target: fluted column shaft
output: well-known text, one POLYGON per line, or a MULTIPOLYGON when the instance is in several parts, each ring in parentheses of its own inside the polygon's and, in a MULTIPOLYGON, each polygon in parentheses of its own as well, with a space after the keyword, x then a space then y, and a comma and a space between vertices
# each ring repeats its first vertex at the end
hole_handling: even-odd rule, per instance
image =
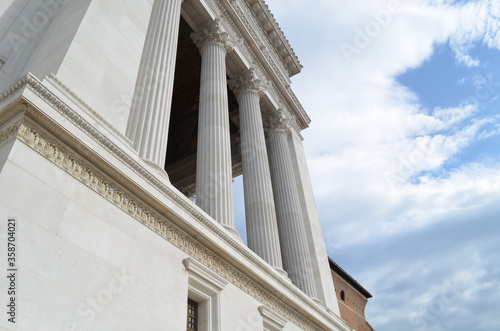
POLYGON ((199 114, 197 152, 196 195, 196 204, 230 231, 237 235, 234 225, 234 216, 231 153, 227 85, 225 58, 227 53, 232 49, 232 44, 226 33, 221 30, 219 19, 215 20, 210 26, 197 33, 193 33, 191 37, 200 49, 202 59, 201 70, 201 78, 199 104, 199 114))
POLYGON ((288 121, 281 113, 271 115, 267 124, 268 128, 269 158, 274 197, 277 215, 280 241, 284 268, 292 281, 296 285, 311 297, 317 299, 316 288, 314 282, 314 278, 309 255, 300 205, 299 197, 297 191, 287 137, 289 133, 288 125, 288 121))
POLYGON ((140 65, 130 113, 125 135, 133 142, 133 146, 141 158, 162 169, 164 169, 167 147, 169 122, 170 118, 176 56, 182 0, 155 0, 153 6, 140 65))
POLYGON ((248 246, 261 257, 280 272, 284 273, 282 263, 273 194, 262 119, 260 107, 260 96, 263 92, 263 86, 260 80, 256 78, 252 68, 242 76, 229 82, 238 99, 239 107, 239 116, 243 173, 245 208, 247 235, 248 246))

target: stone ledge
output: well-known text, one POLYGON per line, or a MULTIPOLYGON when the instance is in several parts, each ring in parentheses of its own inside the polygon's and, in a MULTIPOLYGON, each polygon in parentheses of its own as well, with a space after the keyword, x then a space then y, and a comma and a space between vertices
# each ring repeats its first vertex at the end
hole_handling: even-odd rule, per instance
POLYGON ((58 98, 33 76, 28 75, 0 95, 0 103, 22 90, 22 96, 0 111, 0 125, 5 124, 0 131, 1 142, 6 142, 16 138, 62 169, 101 196, 201 263, 208 268, 305 330, 318 330, 334 326, 343 331, 343 324, 337 316, 331 315, 304 294, 238 241, 234 240, 230 234, 206 215, 190 201, 151 174, 124 151, 120 149, 82 117, 58 98), (62 117, 72 124, 66 123, 64 128, 53 119, 62 117), (97 144, 104 151, 114 158, 114 161, 95 150, 97 144), (134 182, 129 174, 139 175, 141 183, 134 182), (155 192, 145 188, 146 183, 162 196, 154 196, 155 192), (89 138, 89 144, 84 143, 77 136, 89 138), (23 117, 12 124, 8 121, 18 116, 23 117), (282 294, 280 298, 276 297, 276 286, 282 294), (242 265, 246 271, 241 271, 242 265))

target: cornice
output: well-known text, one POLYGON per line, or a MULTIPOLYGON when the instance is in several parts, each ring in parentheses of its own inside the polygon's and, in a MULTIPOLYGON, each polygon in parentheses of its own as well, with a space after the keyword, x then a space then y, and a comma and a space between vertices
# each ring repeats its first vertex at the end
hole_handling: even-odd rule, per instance
POLYGON ((265 306, 260 306, 258 309, 264 321, 264 325, 268 324, 267 326, 272 328, 273 327, 277 330, 282 330, 285 325, 286 325, 287 321, 287 320, 282 317, 271 310, 265 306))
MULTIPOLYGON (((290 76, 297 74, 301 71, 302 67, 298 58, 290 44, 264 0, 245 0, 248 4, 254 14, 255 18, 261 27, 263 32, 266 36, 278 55, 280 55, 283 61, 287 66, 290 76)), ((231 0, 235 2, 237 0, 231 0)))
POLYGON ((206 266, 190 257, 183 259, 183 264, 186 270, 192 275, 196 277, 204 280, 204 282, 210 284, 212 288, 216 289, 217 291, 221 291, 228 283, 228 281, 212 271, 212 270, 206 267, 206 266))
POLYGON ((270 66, 275 72, 284 85, 289 84, 291 75, 286 63, 281 55, 277 52, 269 38, 262 24, 257 18, 251 8, 244 0, 227 0, 225 1, 219 1, 219 6, 224 7, 233 23, 240 22, 241 26, 236 29, 236 33, 240 34, 245 41, 248 48, 252 48, 255 55, 261 57, 260 61, 269 63, 270 66), (248 41, 250 36, 250 44, 248 41))
POLYGON ((132 180, 111 164, 101 155, 86 145, 53 120, 44 112, 39 109, 38 103, 51 106, 54 111, 65 118, 65 123, 70 123, 113 156, 140 178, 160 192, 169 201, 181 209, 201 225, 252 264, 253 268, 260 271, 292 294, 297 301, 293 304, 315 311, 326 320, 336 324, 337 318, 323 311, 304 294, 278 274, 272 268, 243 246, 218 224, 201 213, 193 203, 169 187, 126 153, 78 114, 33 76, 29 74, 0 94, 0 103, 27 87, 38 99, 28 100, 22 96, 0 112, 0 126, 9 126, 0 131, 0 143, 4 144, 15 137, 76 179, 143 224, 224 278, 305 330, 320 330, 318 326, 306 318, 294 308, 285 303, 257 282, 223 259, 199 240, 202 238, 195 228, 185 228, 186 222, 149 191, 132 180), (25 121, 5 124, 19 114, 24 114, 25 121))

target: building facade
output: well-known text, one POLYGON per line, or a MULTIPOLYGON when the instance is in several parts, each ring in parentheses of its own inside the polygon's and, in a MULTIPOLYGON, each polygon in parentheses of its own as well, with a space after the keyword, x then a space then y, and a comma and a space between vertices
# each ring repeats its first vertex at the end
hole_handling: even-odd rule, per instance
POLYGON ((375 331, 365 317, 365 309, 369 299, 373 296, 343 269, 337 264, 333 260, 329 259, 332 276, 336 291, 337 300, 339 305, 340 316, 350 329, 358 331, 375 331))
POLYGON ((301 64, 263 0, 5 0, 0 6, 0 201, 1 230, 14 245, 14 261, 7 260, 15 291, 5 301, 12 305, 0 324, 6 330, 330 330, 349 330, 340 316, 300 134, 311 122, 290 86, 290 77, 300 72, 301 64), (248 245, 244 244, 235 228, 232 179, 243 175, 248 245))

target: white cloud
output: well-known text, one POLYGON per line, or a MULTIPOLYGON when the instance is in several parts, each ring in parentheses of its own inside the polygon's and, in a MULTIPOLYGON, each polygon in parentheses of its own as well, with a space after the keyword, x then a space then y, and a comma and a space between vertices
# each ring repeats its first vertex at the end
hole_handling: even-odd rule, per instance
POLYGON ((440 330, 448 328, 463 330, 474 328, 474 322, 485 330, 494 331, 494 327, 476 319, 481 315, 485 320, 492 319, 492 315, 474 308, 482 291, 493 291, 497 297, 500 289, 491 283, 500 272, 487 269, 499 258, 500 245, 490 237, 499 230, 500 161, 496 155, 462 163, 456 157, 466 148, 482 140, 500 134, 500 116, 489 113, 482 114, 483 102, 493 100, 498 89, 491 77, 475 77, 476 95, 472 98, 465 96, 458 104, 426 109, 413 92, 395 81, 395 77, 409 69, 418 67, 431 58, 437 45, 449 43, 459 64, 466 66, 482 66, 481 59, 471 56, 470 52, 477 44, 500 50, 500 2, 496 0, 481 0, 468 2, 451 0, 402 0, 399 12, 363 45, 357 37, 376 20, 373 14, 387 9, 389 1, 354 0, 350 1, 320 1, 294 0, 269 2, 285 32, 304 66, 303 72, 293 79, 293 87, 312 119, 311 128, 303 132, 304 140, 329 252, 336 259, 343 261, 359 275, 359 280, 375 295, 368 307, 368 314, 375 329, 394 330, 419 329, 410 323, 410 315, 427 309, 440 294, 448 281, 458 281, 466 287, 459 299, 446 306, 442 313, 433 315, 434 319, 425 330, 440 330), (357 47, 359 51, 351 54, 348 60, 341 48, 342 43, 357 47))
POLYGON ((478 40, 491 48, 500 49, 500 2, 493 0, 484 0, 468 3, 456 9, 456 16, 459 24, 457 30, 451 35, 450 44, 455 52, 457 61, 467 66, 477 66, 481 63, 478 59, 474 59, 469 53, 478 40))

